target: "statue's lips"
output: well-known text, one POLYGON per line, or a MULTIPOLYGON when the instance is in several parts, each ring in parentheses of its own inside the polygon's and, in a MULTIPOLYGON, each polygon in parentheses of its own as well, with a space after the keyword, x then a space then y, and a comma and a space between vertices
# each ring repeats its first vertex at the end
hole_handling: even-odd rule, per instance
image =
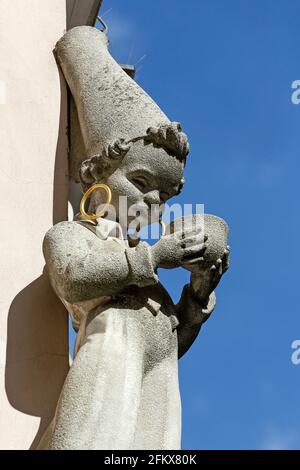
MULTIPOLYGON (((200 229, 200 233, 208 236, 208 240, 205 243, 207 247, 203 255, 203 259, 199 261, 199 268, 205 268, 210 267, 220 258, 222 258, 226 249, 229 229, 227 224, 223 219, 213 215, 205 214, 195 214, 177 218, 168 225, 166 229, 166 233, 173 233, 182 230, 187 231, 200 229)), ((184 266, 189 270, 188 263, 184 266)))

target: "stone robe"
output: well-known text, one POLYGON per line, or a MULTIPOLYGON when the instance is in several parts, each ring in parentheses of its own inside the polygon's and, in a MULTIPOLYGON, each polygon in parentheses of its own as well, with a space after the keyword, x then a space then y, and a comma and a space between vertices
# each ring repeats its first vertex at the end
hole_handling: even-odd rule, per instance
POLYGON ((152 265, 149 245, 141 241, 135 246, 130 246, 128 240, 124 239, 119 225, 99 218, 96 223, 86 221, 64 222, 56 225, 47 233, 44 243, 44 254, 53 288, 71 314, 74 328, 79 329, 75 349, 75 357, 62 390, 54 419, 40 442, 39 449, 67 450, 72 449, 98 450, 180 449, 181 431, 181 406, 178 379, 178 359, 190 346, 196 337, 202 324, 209 316, 215 305, 215 295, 211 295, 208 307, 204 310, 192 295, 188 284, 184 289, 179 304, 175 305, 166 291, 160 283, 152 265))

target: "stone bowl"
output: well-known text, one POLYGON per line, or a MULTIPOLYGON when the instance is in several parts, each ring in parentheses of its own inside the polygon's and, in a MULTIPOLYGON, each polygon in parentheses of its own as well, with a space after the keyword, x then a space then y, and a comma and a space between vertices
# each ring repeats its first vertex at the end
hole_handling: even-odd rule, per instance
POLYGON ((184 268, 192 272, 199 270, 204 270, 211 267, 217 260, 223 256, 228 243, 228 237, 229 229, 227 224, 223 219, 213 215, 205 214, 194 214, 174 219, 166 228, 166 234, 170 234, 182 230, 186 231, 193 230, 200 228, 204 238, 206 234, 209 239, 205 242, 207 247, 203 256, 203 259, 199 261, 196 265, 189 265, 188 262, 184 264, 184 268))

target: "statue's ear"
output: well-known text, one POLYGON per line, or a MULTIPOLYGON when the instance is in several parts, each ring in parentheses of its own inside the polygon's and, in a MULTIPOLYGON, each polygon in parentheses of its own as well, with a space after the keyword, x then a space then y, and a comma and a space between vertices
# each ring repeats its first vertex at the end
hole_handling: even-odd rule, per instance
POLYGON ((98 181, 100 181, 103 176, 104 170, 107 165, 105 165, 103 157, 99 155, 96 155, 84 161, 83 161, 80 168, 79 173, 80 180, 83 186, 83 187, 91 185, 98 181))

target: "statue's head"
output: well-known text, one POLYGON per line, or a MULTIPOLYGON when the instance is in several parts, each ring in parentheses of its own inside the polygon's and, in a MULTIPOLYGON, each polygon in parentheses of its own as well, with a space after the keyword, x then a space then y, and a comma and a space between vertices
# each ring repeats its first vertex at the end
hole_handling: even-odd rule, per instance
MULTIPOLYGON (((74 103, 73 109, 75 118, 71 126, 71 139, 70 168, 73 179, 82 185, 84 191, 96 183, 105 183, 110 187, 112 194, 112 203, 120 222, 120 196, 126 196, 128 209, 140 206, 141 211, 152 204, 160 204, 179 193, 183 185, 183 172, 189 148, 188 141, 179 124, 171 122, 159 107, 142 88, 127 75, 111 56, 108 50, 108 42, 104 33, 92 27, 77 27, 67 32, 56 46, 55 53, 71 90, 74 103)), ((91 194, 89 212, 95 212, 97 204, 101 203, 101 191, 96 191, 91 194)))
MULTIPOLYGON (((109 145, 103 154, 93 156, 82 163, 79 171, 81 184, 84 192, 95 183, 106 183, 112 191, 112 199, 111 203, 115 210, 117 219, 120 220, 120 211, 127 209, 128 217, 123 216, 122 221, 128 224, 137 214, 142 216, 139 220, 149 224, 151 215, 151 223, 156 222, 163 209, 163 204, 172 197, 179 194, 184 184, 183 172, 189 148, 188 140, 179 123, 170 123, 153 128, 149 128, 144 136, 134 138, 129 141, 121 139, 109 145), (160 210, 153 211, 153 205, 160 206, 160 210), (123 204, 126 197, 126 208, 123 204)), ((97 212, 97 206, 103 203, 103 193, 95 191, 91 198, 90 211, 97 212)))

